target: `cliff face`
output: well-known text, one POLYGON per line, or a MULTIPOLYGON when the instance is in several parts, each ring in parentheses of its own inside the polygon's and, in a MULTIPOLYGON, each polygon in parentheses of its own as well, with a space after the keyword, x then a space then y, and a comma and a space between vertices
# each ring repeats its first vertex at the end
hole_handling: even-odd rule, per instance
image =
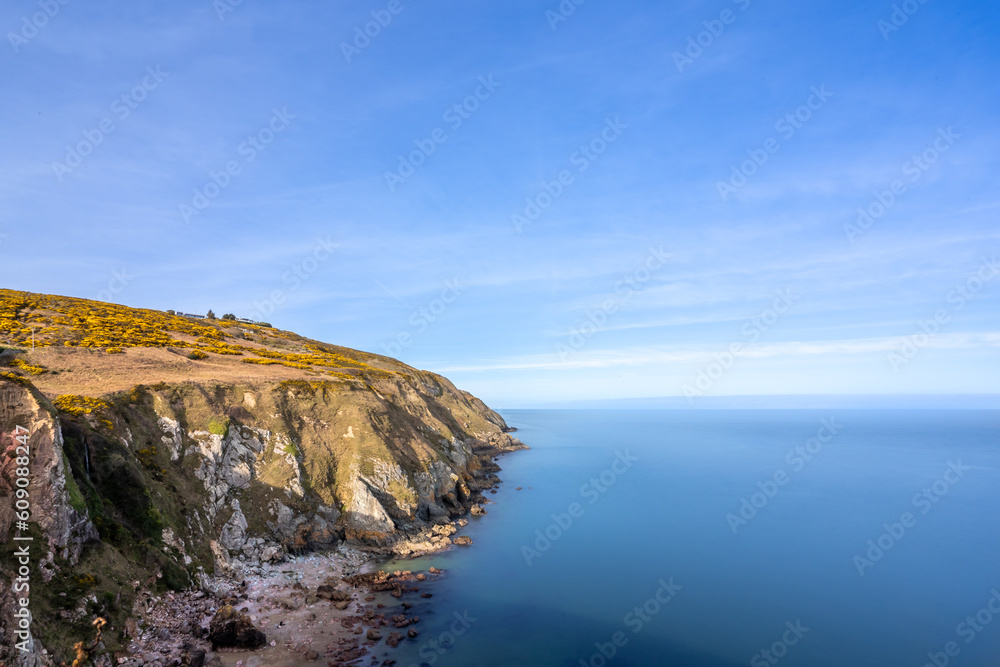
MULTIPOLYGON (((332 547, 343 540, 377 553, 413 554, 448 547, 450 531, 441 527, 485 501, 481 493, 497 484, 495 456, 524 446, 509 435, 502 417, 442 377, 407 367, 393 360, 339 348, 327 349, 285 334, 281 368, 234 363, 232 351, 194 362, 163 350, 67 350, 54 347, 29 354, 5 352, 0 361, 10 369, 0 372, 0 565, 0 632, 4 638, 0 661, 13 665, 51 664, 53 657, 72 661, 71 643, 93 636, 91 621, 99 615, 110 620, 102 641, 110 652, 127 644, 136 599, 146 590, 181 589, 208 575, 224 573, 237 561, 250 564, 282 560, 287 554, 332 547), (16 535, 31 535, 31 606, 36 643, 32 654, 13 650, 17 640, 11 584, 17 577, 16 535), (20 534, 16 521, 17 435, 27 431, 30 445, 30 530, 20 534), (146 382, 86 396, 64 393, 60 389, 115 376, 146 382), (213 364, 212 379, 179 380, 171 364, 213 364), (90 368, 111 358, 116 366, 91 378, 90 368), (289 339, 306 349, 290 361, 289 339), (342 368, 327 370, 335 354, 342 368)), ((262 332, 256 355, 267 354, 270 332, 262 332)), ((233 344, 211 339, 210 349, 233 344)))
POLYGON ((30 599, 31 587, 37 589, 49 584, 60 567, 71 568, 78 564, 83 546, 99 537, 83 505, 71 498, 70 489, 76 490, 64 454, 59 419, 50 403, 27 383, 0 377, 0 472, 0 541, 4 556, 0 561, 0 612, 4 638, 2 652, 6 664, 25 665, 45 664, 40 645, 28 633, 18 634, 17 620, 22 596, 30 599), (30 530, 15 530, 24 511, 29 512, 32 525, 30 530), (31 481, 26 487, 19 486, 15 481, 25 477, 31 481), (15 534, 26 539, 21 541, 12 540, 15 534), (27 476, 22 467, 27 462, 27 476), (22 487, 27 493, 16 493, 22 487), (21 569, 27 563, 28 571, 21 569))

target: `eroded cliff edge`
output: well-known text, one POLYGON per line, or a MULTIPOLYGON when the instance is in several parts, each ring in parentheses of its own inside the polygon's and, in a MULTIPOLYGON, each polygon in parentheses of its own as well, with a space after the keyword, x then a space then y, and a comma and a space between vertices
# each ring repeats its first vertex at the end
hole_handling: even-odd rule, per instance
MULTIPOLYGON (((19 666, 72 660, 71 644, 93 636, 92 620, 98 616, 109 619, 102 645, 109 654, 127 645, 137 597, 149 590, 183 589, 234 565, 281 561, 287 554, 328 549, 343 541, 377 553, 412 555, 450 546, 450 522, 472 511, 478 514, 486 492, 498 484, 496 456, 522 447, 499 415, 442 377, 394 363, 392 370, 285 379, 274 377, 144 384, 97 396, 58 393, 59 379, 46 376, 43 387, 36 387, 30 373, 0 373, 0 580, 0 630, 4 639, 0 660, 19 666), (30 444, 31 551, 34 652, 16 652, 15 600, 10 585, 17 577, 14 483, 18 426, 27 430, 30 444)), ((51 367, 71 364, 66 350, 31 357, 51 367)), ((127 365, 127 354, 114 357, 127 365)))

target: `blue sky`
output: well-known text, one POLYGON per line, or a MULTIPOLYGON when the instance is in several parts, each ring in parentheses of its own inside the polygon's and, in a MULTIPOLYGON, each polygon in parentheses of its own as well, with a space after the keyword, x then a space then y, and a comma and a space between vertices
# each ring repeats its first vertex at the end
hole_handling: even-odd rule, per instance
POLYGON ((701 2, 597 2, 512 0, 502 3, 217 0, 95 3, 15 0, 0 6, 0 121, 0 245, 4 287, 109 300, 134 306, 254 316, 318 339, 383 353, 443 374, 497 407, 525 407, 553 401, 631 397, 820 394, 1000 393, 1000 266, 990 264, 1000 247, 999 18, 995 3, 963 1, 765 3, 760 0, 701 2))

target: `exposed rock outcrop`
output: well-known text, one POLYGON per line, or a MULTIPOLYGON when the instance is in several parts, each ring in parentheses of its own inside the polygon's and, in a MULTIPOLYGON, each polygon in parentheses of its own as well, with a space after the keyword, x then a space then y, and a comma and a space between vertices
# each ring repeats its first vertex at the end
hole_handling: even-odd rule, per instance
POLYGON ((15 611, 20 608, 15 599, 31 598, 31 587, 39 589, 52 579, 59 567, 55 560, 70 566, 77 564, 85 544, 98 540, 98 534, 90 519, 72 475, 68 475, 59 418, 51 403, 29 384, 0 377, 0 545, 29 546, 29 579, 19 574, 20 560, 0 560, 0 663, 22 667, 53 664, 29 631, 19 635, 15 611), (20 588, 16 596, 11 586, 19 577, 29 588, 20 588), (23 518, 30 523, 31 531, 17 528, 23 518), (18 484, 17 479, 30 480, 26 488, 18 484), (23 504, 24 510, 17 509, 19 499, 23 504), (28 649, 24 652, 16 647, 20 644, 28 649), (14 542, 15 537, 27 538, 23 541, 14 542))

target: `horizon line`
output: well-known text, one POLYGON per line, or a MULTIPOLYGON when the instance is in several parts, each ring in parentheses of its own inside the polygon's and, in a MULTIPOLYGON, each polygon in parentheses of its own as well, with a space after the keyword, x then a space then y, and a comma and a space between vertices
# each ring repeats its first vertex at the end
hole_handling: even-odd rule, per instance
POLYGON ((1000 393, 944 393, 936 394, 912 393, 908 394, 777 394, 725 395, 701 397, 691 400, 682 396, 586 399, 536 402, 519 406, 504 406, 498 410, 541 409, 660 409, 683 410, 726 409, 925 409, 968 410, 1000 410, 1000 393))

